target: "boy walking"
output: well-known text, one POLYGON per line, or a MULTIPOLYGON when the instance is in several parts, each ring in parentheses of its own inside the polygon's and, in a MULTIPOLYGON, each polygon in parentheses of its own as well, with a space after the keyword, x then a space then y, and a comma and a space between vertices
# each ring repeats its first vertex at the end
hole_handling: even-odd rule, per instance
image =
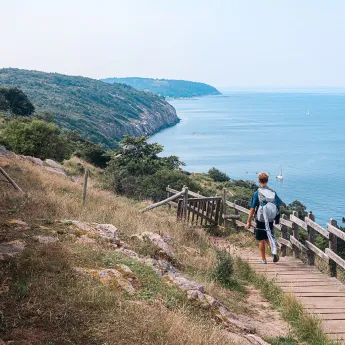
POLYGON ((277 251, 277 246, 275 238, 273 236, 273 221, 279 219, 279 208, 282 203, 282 201, 274 191, 267 186, 268 182, 268 173, 261 172, 258 176, 258 181, 261 187, 254 194, 251 201, 246 229, 249 229, 251 225, 251 220, 255 212, 256 215, 256 238, 259 242, 259 247, 262 260, 260 264, 267 264, 265 249, 265 244, 271 246, 273 257, 273 262, 278 262, 279 258, 277 251))

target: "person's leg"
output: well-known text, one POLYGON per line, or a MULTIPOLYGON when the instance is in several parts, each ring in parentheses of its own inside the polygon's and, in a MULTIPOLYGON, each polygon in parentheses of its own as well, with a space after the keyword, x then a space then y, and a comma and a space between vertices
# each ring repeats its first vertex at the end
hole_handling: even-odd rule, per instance
POLYGON ((263 262, 264 262, 268 261, 266 260, 265 249, 265 242, 267 241, 263 240, 260 240, 259 242, 259 246, 261 257, 263 262))

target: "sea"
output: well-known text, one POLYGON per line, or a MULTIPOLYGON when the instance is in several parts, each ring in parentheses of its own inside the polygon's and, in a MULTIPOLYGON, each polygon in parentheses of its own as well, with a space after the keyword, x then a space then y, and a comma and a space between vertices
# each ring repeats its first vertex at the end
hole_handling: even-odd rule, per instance
POLYGON ((269 172, 270 177, 269 184, 287 204, 297 199, 307 206, 307 211, 312 211, 318 223, 325 226, 330 218, 335 218, 340 226, 345 213, 345 89, 249 90, 240 90, 226 89, 221 95, 187 99, 177 99, 168 101, 175 107, 181 122, 156 134, 150 138, 150 142, 158 142, 164 146, 163 155, 177 155, 186 165, 186 170, 193 172, 207 172, 210 168, 215 167, 227 173, 232 179, 257 180, 257 173, 261 171, 269 172), (275 177, 282 171, 284 180, 279 180, 275 177))

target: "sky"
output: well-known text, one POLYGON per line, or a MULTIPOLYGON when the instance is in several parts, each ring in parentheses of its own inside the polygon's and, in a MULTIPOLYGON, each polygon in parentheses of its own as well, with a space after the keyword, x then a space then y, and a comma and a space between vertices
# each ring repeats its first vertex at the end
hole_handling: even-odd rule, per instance
POLYGON ((13 67, 97 78, 134 76, 191 80, 206 82, 219 87, 316 87, 323 86, 345 87, 345 0, 97 0, 0 0, 2 34, 1 38, 0 67, 13 67))

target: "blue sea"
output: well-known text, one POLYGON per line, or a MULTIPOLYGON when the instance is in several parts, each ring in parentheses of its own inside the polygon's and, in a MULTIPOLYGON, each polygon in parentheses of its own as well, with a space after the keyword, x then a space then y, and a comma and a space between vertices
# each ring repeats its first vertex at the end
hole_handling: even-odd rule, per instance
POLYGON ((297 199, 305 204, 308 210, 313 212, 318 223, 325 225, 331 217, 337 219, 339 224, 345 215, 345 90, 324 90, 270 91, 224 91, 223 95, 170 101, 181 119, 180 123, 153 136, 150 141, 164 145, 164 155, 178 155, 186 164, 186 170, 193 172, 206 172, 213 166, 225 172, 233 179, 243 179, 256 181, 256 172, 265 171, 270 173, 270 185, 287 204, 297 199), (275 178, 280 172, 282 166, 284 179, 280 181, 275 178))

